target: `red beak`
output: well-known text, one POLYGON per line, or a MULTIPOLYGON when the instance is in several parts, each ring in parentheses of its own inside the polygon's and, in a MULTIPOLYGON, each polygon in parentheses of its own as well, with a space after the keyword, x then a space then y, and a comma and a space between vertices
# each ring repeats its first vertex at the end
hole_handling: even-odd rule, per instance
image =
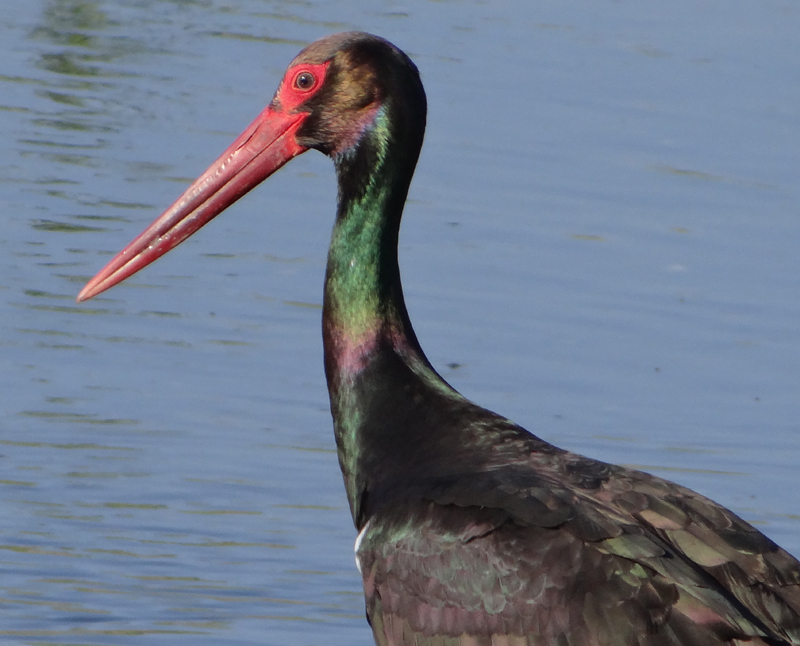
POLYGON ((78 302, 86 300, 110 288, 149 264, 179 244, 294 157, 308 150, 297 143, 295 134, 309 114, 304 112, 286 113, 267 107, 229 147, 181 196, 178 200, 117 255, 82 289, 77 298, 78 302))

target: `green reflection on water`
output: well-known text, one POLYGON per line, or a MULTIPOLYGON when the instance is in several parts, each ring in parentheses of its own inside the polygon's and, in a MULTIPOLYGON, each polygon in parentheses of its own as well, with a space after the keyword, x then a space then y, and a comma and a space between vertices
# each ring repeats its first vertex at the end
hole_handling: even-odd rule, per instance
POLYGON ((235 510, 183 510, 178 513, 196 515, 207 515, 211 516, 218 515, 263 515, 263 512, 257 511, 235 510))
POLYGON ((0 550, 5 550, 14 552, 47 555, 66 556, 79 558, 78 555, 65 550, 49 550, 33 546, 11 545, 0 545, 0 550))
POLYGON ((56 294, 40 290, 26 289, 23 293, 28 296, 40 298, 52 298, 63 299, 70 298, 70 296, 60 294, 56 294))
POLYGON ((107 451, 139 451, 140 449, 122 446, 112 446, 93 443, 62 443, 34 442, 24 441, 0 440, 0 445, 31 448, 38 448, 70 450, 90 450, 94 451, 98 450, 107 451))
POLYGON ((53 102, 74 107, 84 107, 85 101, 83 98, 72 94, 68 94, 46 90, 38 90, 37 94, 49 99, 53 102))
POLYGON ((47 153, 39 151, 25 151, 20 153, 20 156, 24 158, 37 157, 43 160, 61 164, 65 164, 90 168, 97 166, 99 162, 91 156, 74 154, 60 153, 47 153))
POLYGON ((42 231, 75 233, 92 232, 100 232, 107 230, 102 227, 93 227, 85 225, 80 225, 54 221, 50 220, 36 220, 31 225, 34 229, 42 231))
POLYGON ((29 310, 43 311, 63 313, 70 313, 86 315, 97 314, 109 314, 111 310, 99 308, 90 309, 77 306, 62 306, 48 305, 26 304, 20 305, 11 303, 12 305, 19 306, 29 310))
POLYGON ((144 310, 140 312, 140 316, 152 316, 168 318, 182 318, 182 314, 177 312, 163 311, 148 310, 144 310))
POLYGON ((18 328, 16 331, 20 333, 29 334, 37 334, 47 336, 64 336, 72 338, 76 334, 68 332, 56 330, 42 330, 22 328, 18 328))
MULTIPOLYGON (((134 503, 117 503, 108 502, 104 503, 100 503, 99 506, 111 509, 142 509, 151 510, 168 509, 168 506, 163 504, 146 504, 142 503, 138 504, 134 503)), ((90 505, 87 504, 83 506, 98 506, 99 505, 90 505)))
POLYGON ((22 416, 46 419, 60 422, 105 425, 135 425, 139 423, 138 420, 130 419, 97 419, 96 415, 92 414, 84 414, 60 412, 42 411, 22 411, 17 414, 22 416))
POLYGON ((19 486, 27 486, 31 487, 36 486, 35 482, 22 481, 6 480, 0 480, 0 485, 19 486))
POLYGON ((177 555, 173 554, 140 554, 124 550, 117 550, 94 548, 83 550, 88 553, 103 554, 107 554, 124 557, 149 559, 156 558, 176 558, 177 555))
MULTIPOLYGON (((103 199, 97 202, 97 205, 107 206, 115 208, 126 209, 146 209, 148 210, 154 208, 153 205, 133 202, 122 202, 103 199)), ((89 219, 101 219, 110 221, 127 222, 127 219, 117 216, 80 216, 89 219)))
POLYGON ((305 41, 265 36, 259 36, 250 34, 218 31, 209 31, 204 33, 206 35, 219 38, 231 39, 243 41, 254 41, 272 44, 280 44, 291 45, 299 47, 304 47, 309 43, 305 41))
MULTIPOLYGON (((62 131, 100 132, 114 132, 113 128, 95 125, 90 125, 73 120, 37 118, 32 121, 34 125, 51 128, 62 131)), ((25 140, 24 143, 28 143, 38 145, 63 145, 44 141, 25 140)), ((95 144, 90 147, 98 148, 104 147, 102 144, 95 144)))
MULTIPOLYGON (((72 478, 105 479, 129 478, 142 477, 146 477, 150 474, 142 473, 130 473, 108 472, 91 472, 85 471, 83 472, 73 471, 65 474, 65 477, 72 478)), ((91 517, 83 517, 86 518, 103 518, 100 516, 93 516, 91 517)))
POLYGON ((49 53, 42 55, 38 64, 44 70, 55 73, 64 75, 84 77, 93 77, 101 75, 101 71, 98 67, 92 66, 82 65, 73 60, 74 56, 66 53, 49 53))
POLYGON ((40 342, 36 344, 36 348, 43 348, 57 350, 80 350, 84 349, 84 345, 72 344, 52 344, 40 342))

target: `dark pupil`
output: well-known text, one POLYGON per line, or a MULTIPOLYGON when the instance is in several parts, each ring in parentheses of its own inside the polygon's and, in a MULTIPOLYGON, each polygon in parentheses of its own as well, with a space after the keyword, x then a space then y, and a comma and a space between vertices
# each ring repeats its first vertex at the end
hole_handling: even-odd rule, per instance
POLYGON ((297 77, 296 84, 299 89, 306 89, 310 88, 313 84, 314 80, 312 75, 308 73, 302 73, 297 77))

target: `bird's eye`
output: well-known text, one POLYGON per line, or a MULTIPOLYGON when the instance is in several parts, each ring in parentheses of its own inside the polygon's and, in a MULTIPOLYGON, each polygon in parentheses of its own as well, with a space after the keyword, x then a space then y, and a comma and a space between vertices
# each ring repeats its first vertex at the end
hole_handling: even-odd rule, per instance
POLYGON ((312 72, 304 71, 298 74, 295 78, 294 85, 296 89, 303 91, 309 91, 315 86, 316 80, 312 72))

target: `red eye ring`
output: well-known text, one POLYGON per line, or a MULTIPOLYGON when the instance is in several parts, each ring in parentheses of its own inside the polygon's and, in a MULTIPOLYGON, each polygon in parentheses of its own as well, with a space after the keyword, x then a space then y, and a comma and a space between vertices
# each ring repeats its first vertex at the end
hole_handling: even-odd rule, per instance
POLYGON ((310 71, 304 70, 297 74, 294 79, 294 88, 302 92, 307 92, 312 90, 317 85, 316 77, 310 71))

